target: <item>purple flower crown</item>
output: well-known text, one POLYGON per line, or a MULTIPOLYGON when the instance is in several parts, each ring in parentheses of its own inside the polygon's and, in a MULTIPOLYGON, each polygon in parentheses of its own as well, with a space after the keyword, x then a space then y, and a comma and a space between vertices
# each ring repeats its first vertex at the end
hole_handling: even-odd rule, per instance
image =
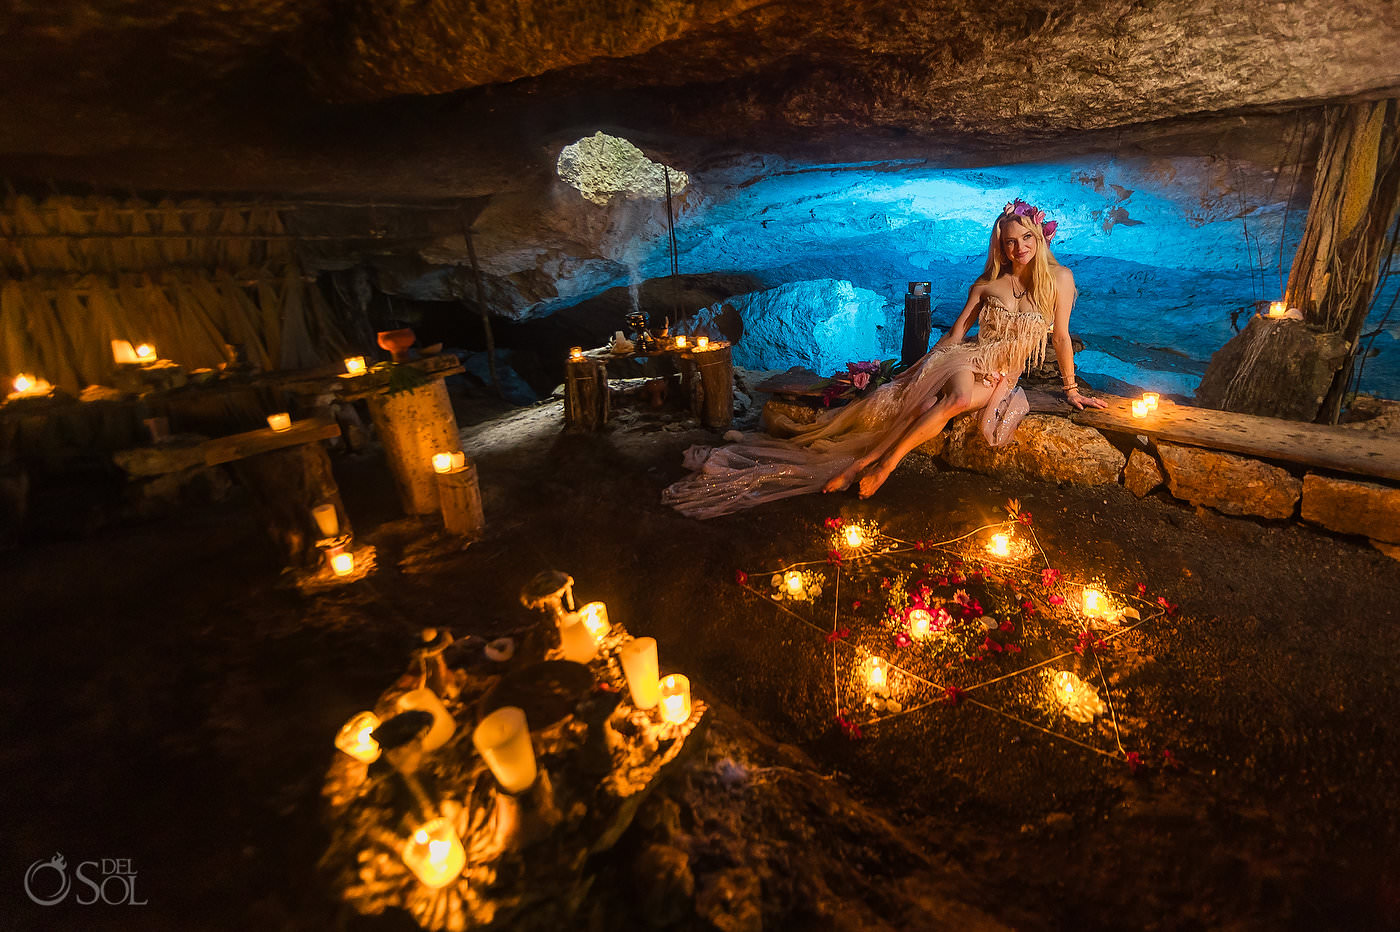
POLYGON ((1047 221, 1045 212, 1017 197, 1013 202, 1007 203, 1003 210, 1003 215, 1012 215, 1027 218, 1041 226, 1042 232, 1047 243, 1051 241, 1057 229, 1057 221, 1047 221))

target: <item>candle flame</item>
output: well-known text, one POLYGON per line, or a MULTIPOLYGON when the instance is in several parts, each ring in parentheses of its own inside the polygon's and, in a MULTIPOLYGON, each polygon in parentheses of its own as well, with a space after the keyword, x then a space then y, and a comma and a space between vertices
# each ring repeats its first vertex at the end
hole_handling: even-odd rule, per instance
POLYGON ((569 354, 571 360, 581 360, 583 356, 582 348, 577 346, 570 348, 569 354))
POLYGON ((435 863, 440 864, 445 862, 451 850, 451 843, 444 840, 433 840, 428 842, 429 860, 435 863))
POLYGON ((365 373, 366 369, 366 363, 363 356, 347 357, 344 362, 347 373, 351 375, 359 375, 365 373))
POLYGON ((421 828, 415 832, 414 840, 417 844, 422 845, 428 844, 429 840, 429 836, 427 832, 421 828))
POLYGON ((137 357, 144 360, 154 357, 154 348, 148 344, 143 343, 136 346, 134 351, 137 357))
POLYGON ((34 383, 27 375, 21 374, 15 378, 13 384, 16 391, 22 393, 28 391, 34 383))
POLYGON ((601 640, 603 636, 607 634, 610 629, 610 624, 606 616, 606 608, 603 602, 592 602, 583 606, 579 612, 582 622, 595 640, 601 640))

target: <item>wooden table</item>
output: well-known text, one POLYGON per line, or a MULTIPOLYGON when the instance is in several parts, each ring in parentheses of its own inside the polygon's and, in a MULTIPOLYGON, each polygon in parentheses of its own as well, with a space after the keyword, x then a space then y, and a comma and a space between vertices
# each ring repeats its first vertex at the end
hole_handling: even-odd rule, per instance
POLYGON ((566 362, 565 397, 565 419, 570 427, 583 430, 599 430, 607 422, 610 412, 610 393, 607 372, 608 364, 631 360, 660 359, 671 361, 679 371, 682 390, 688 400, 689 410, 707 427, 722 429, 731 427, 733 416, 733 372, 731 343, 712 341, 704 351, 693 348, 678 349, 669 344, 652 350, 615 353, 608 347, 590 350, 566 362))

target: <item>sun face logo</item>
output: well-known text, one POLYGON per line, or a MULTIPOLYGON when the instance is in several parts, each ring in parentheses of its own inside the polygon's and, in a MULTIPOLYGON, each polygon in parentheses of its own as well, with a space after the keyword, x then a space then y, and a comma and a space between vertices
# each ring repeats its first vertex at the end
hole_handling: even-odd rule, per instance
POLYGON ((71 880, 66 871, 66 862, 61 853, 56 853, 52 858, 34 862, 26 872, 24 882, 26 892, 32 901, 41 906, 55 905, 66 897, 71 887, 71 880), (53 879, 42 876, 46 870, 58 872, 56 890, 53 879))

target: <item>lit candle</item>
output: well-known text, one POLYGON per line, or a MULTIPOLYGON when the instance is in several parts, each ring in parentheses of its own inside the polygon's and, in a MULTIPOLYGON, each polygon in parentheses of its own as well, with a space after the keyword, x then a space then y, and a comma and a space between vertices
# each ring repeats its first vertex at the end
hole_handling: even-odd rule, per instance
POLYGON ((858 548, 862 546, 864 542, 863 535, 859 527, 852 525, 848 525, 844 531, 844 538, 848 547, 853 548, 858 548))
POLYGON ((115 363, 120 364, 131 364, 137 362, 137 358, 131 343, 126 340, 111 340, 110 342, 115 363))
POLYGON ((579 609, 578 614, 584 626, 596 641, 601 641, 610 629, 610 623, 605 603, 597 600, 584 605, 579 609))
POLYGON ((987 546, 987 550, 994 555, 1000 557, 1007 557, 1009 554, 1009 535, 1004 533, 993 534, 990 542, 987 546))
POLYGON ((356 759, 365 763, 373 763, 380 755, 381 749, 377 741, 372 736, 372 732, 380 725, 380 720, 373 712, 365 711, 356 714, 341 728, 335 739, 335 746, 356 759))
POLYGON ((435 472, 444 474, 450 472, 452 468, 451 457, 451 453, 438 453, 433 455, 432 462, 435 472))
POLYGON ((455 732, 456 722, 433 690, 426 687, 421 687, 403 694, 396 701, 396 708, 400 711, 420 710, 430 713, 433 718, 433 723, 427 733, 422 739, 422 746, 425 751, 433 751, 445 744, 455 732))
POLYGON ((661 715, 663 722, 680 725, 689 720, 691 713, 691 701, 689 680, 685 675, 671 674, 660 680, 658 687, 661 707, 661 715))
POLYGON ((25 374, 19 374, 13 381, 13 386, 16 392, 23 394, 29 391, 34 384, 34 380, 29 376, 25 374))
POLYGON ((1285 316, 1286 312, 1286 304, 1282 301, 1275 301, 1270 303, 1267 317, 1273 318, 1279 318, 1285 316))
POLYGON ((353 554, 349 552, 338 552, 330 555, 330 563, 335 576, 342 577, 350 575, 354 570, 354 561, 353 554))
POLYGON ((366 371, 366 362, 363 356, 348 357, 344 359, 346 374, 353 376, 363 375, 366 371))
POLYGON ((323 538, 335 538, 339 532, 338 516, 336 506, 332 503, 324 503, 312 509, 313 517, 323 538))
POLYGON ((47 380, 28 374, 21 373, 13 380, 14 396, 44 396, 50 394, 54 388, 47 380))
POLYGON ((597 640, 583 620, 580 612, 566 613, 559 621, 560 646, 565 660, 585 664, 596 658, 598 644, 597 640))
POLYGON ((285 431, 291 428, 291 419, 289 413, 275 413, 267 416, 267 422, 269 427, 275 431, 285 431))
POLYGON ((687 337, 684 335, 677 335, 675 339, 675 346, 679 349, 684 349, 687 345, 687 337))
POLYGON ((798 571, 792 570, 785 574, 784 580, 787 591, 794 597, 799 597, 803 594, 804 586, 802 576, 798 571))
POLYGON ((908 618, 911 636, 916 639, 924 639, 929 636, 933 619, 932 614, 923 608, 915 608, 909 612, 908 618))
POLYGON ((135 346, 134 351, 137 360, 144 363, 154 361, 156 358, 155 348, 149 344, 143 343, 135 346))
POLYGON ((1148 413, 1147 402, 1140 400, 1133 400, 1131 403, 1132 417, 1136 419, 1145 418, 1148 413))
POLYGON ((707 349, 709 344, 709 338, 706 336, 696 336, 696 350, 702 351, 707 349))
POLYGON ((1083 614, 1087 617, 1097 617, 1105 611, 1106 606, 1102 593, 1095 589, 1085 589, 1083 593, 1083 614))
POLYGON ((570 349, 569 354, 570 361, 581 361, 583 358, 583 352, 581 347, 575 346, 570 349))
POLYGON ((871 657, 867 677, 868 686, 872 692, 881 693, 887 688, 887 677, 885 664, 880 657, 871 657))
POLYGON ((638 709, 650 709, 655 707, 659 701, 657 643, 653 637, 632 638, 621 647, 619 655, 633 703, 638 709))
POLYGON ((422 883, 433 888, 443 887, 460 876, 466 862, 465 851, 457 834, 447 819, 439 817, 423 824, 405 844, 402 855, 405 865, 410 868, 422 883))
POLYGON ((1148 411, 1151 412, 1156 411, 1159 406, 1160 394, 1156 392, 1145 392, 1142 399, 1148 411))
POLYGON ((536 760, 524 711, 518 707, 508 706, 496 710, 483 718, 473 731, 473 743, 500 785, 508 793, 518 793, 528 788, 535 782, 537 775, 536 760))

